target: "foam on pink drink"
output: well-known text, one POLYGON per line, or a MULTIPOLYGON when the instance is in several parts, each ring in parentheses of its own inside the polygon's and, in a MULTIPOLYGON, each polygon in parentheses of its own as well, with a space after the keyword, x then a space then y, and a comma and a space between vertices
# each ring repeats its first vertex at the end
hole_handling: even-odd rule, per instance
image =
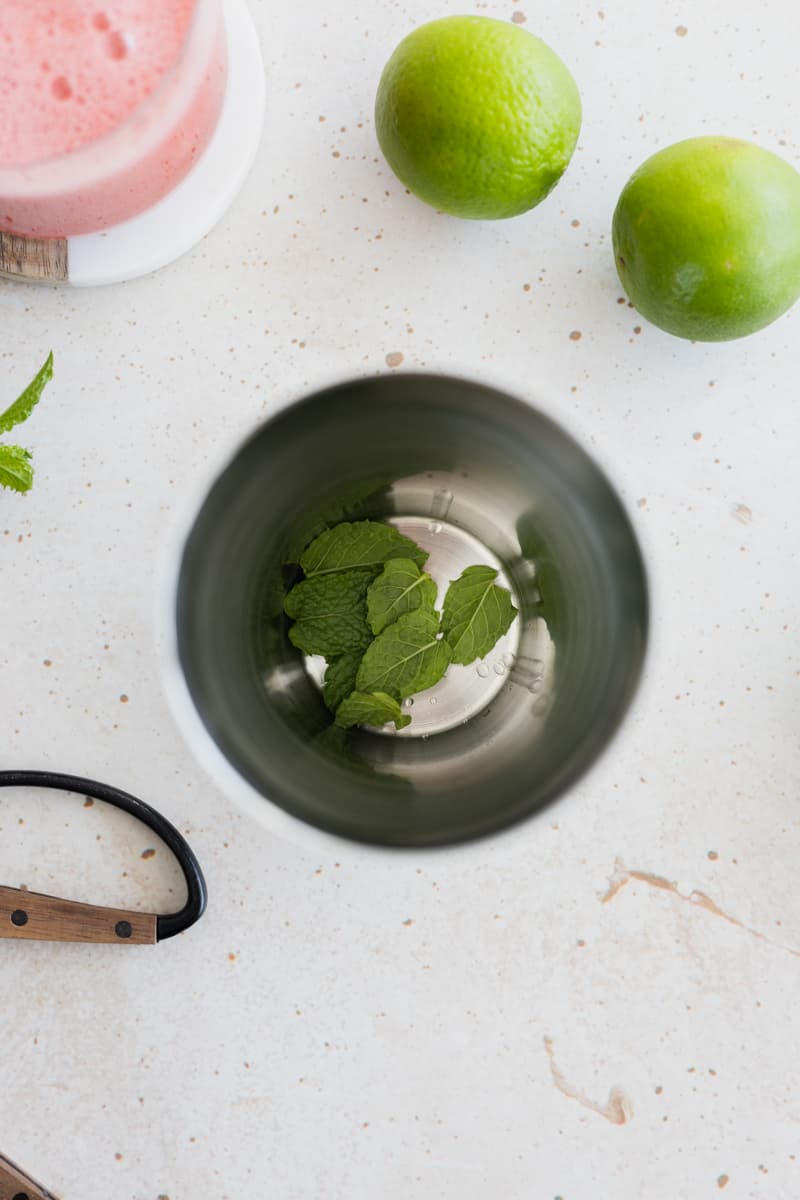
POLYGON ((63 236, 105 228, 149 207, 179 182, 208 141, 220 111, 226 69, 218 0, 0 0, 0 229, 36 236, 63 236))

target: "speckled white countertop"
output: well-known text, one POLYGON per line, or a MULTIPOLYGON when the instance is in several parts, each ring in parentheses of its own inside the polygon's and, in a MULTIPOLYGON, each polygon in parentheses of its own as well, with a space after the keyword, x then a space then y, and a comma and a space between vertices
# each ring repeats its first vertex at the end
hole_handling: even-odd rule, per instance
MULTIPOLYGON (((800 442, 797 366, 800 308, 754 338, 726 345, 690 345, 658 332, 621 301, 609 248, 610 213, 626 176, 650 151, 687 135, 716 131, 753 138, 798 164, 797 13, 782 0, 559 3, 519 1, 529 28, 549 41, 573 69, 584 97, 585 123, 572 168, 543 207, 511 222, 474 224, 439 216, 405 194, 379 156, 370 115, 380 67, 400 37, 424 19, 471 9, 455 0, 274 4, 254 3, 268 74, 268 116, 258 164, 231 213, 194 253, 154 277, 94 293, 0 285, 3 399, 10 400, 53 346, 57 375, 21 439, 34 450, 38 480, 28 497, 0 493, 0 738, 2 767, 47 767, 102 777, 152 800, 189 834, 209 876, 211 909, 192 933, 149 951, 2 942, 0 1148, 68 1200, 372 1200, 677 1200, 800 1196, 798 808, 800 693, 796 448, 800 442), (334 378, 424 367, 485 379, 536 400, 594 451, 626 499, 652 570, 654 630, 644 684, 624 730, 592 774, 563 801, 509 837, 456 852, 389 857, 345 844, 320 856, 276 838, 245 815, 198 768, 167 710, 154 639, 155 575, 178 508, 223 451, 281 404, 334 378)), ((137 824, 77 797, 0 794, 0 880, 95 902, 168 909, 180 894, 175 870, 137 824)), ((520 10, 491 0, 477 10, 521 21, 520 10)))

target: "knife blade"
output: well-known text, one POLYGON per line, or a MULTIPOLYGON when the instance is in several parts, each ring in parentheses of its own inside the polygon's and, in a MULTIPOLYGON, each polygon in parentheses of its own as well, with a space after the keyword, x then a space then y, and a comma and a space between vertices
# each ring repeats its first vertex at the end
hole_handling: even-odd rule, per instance
POLYGON ((36 1182, 6 1157, 0 1154, 0 1200, 59 1200, 56 1196, 36 1182))

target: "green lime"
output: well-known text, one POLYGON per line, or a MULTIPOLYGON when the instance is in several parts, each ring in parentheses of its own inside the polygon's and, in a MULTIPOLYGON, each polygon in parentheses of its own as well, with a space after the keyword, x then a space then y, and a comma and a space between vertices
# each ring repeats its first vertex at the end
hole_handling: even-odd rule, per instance
POLYGON ((466 16, 440 19, 419 27, 398 45, 384 69, 377 92, 375 115, 379 145, 396 175, 416 195, 439 210, 464 218, 493 219, 515 216, 535 206, 547 196, 568 166, 582 123, 580 97, 573 77, 558 56, 542 41, 516 25, 486 17, 466 16))
POLYGON ((800 295, 800 174, 780 157, 754 144, 728 137, 700 137, 679 142, 654 154, 632 175, 621 194, 613 217, 613 243, 618 275, 630 299, 641 314, 666 331, 692 340, 721 341, 745 336, 763 328, 789 309, 800 295))

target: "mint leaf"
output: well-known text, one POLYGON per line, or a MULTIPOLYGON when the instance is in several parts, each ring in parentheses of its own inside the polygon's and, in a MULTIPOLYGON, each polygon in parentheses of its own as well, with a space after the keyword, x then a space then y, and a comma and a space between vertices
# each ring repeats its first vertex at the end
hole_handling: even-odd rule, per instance
POLYGON ((357 691, 369 693, 385 692, 400 700, 433 686, 444 674, 451 660, 451 650, 448 642, 438 637, 439 625, 436 615, 423 609, 403 615, 379 635, 367 649, 361 662, 356 679, 357 691))
POLYGON ((17 445, 0 445, 0 486, 20 492, 27 492, 31 487, 33 480, 33 470, 30 464, 31 455, 29 451, 17 445))
POLYGON ((355 681, 362 655, 361 650, 347 652, 330 660, 325 671, 323 690, 323 697, 326 705, 332 712, 336 712, 340 705, 355 689, 355 681))
POLYGON ((378 634, 405 613, 421 608, 433 610, 437 595, 437 586, 430 576, 422 572, 412 559, 396 558, 388 561, 382 572, 372 583, 367 593, 367 619, 373 633, 378 634))
POLYGON ((289 638, 294 645, 306 654, 320 654, 327 657, 365 648, 371 640, 371 633, 366 621, 366 592, 372 577, 371 571, 361 570, 309 579, 299 583, 289 592, 284 603, 284 612, 295 621, 289 631, 289 638))
POLYGON ((411 717, 403 714, 398 701, 391 696, 381 692, 369 694, 355 691, 339 705, 335 720, 336 726, 345 727, 356 725, 382 726, 393 720, 398 731, 410 723, 411 717))
POLYGON ((285 552, 285 561, 290 564, 298 564, 304 552, 315 538, 325 531, 344 521, 357 521, 365 518, 367 513, 378 510, 385 504, 391 485, 384 475, 362 478, 355 484, 335 486, 335 494, 318 497, 311 507, 298 516, 298 520, 288 532, 288 540, 285 552))
MULTIPOLYGON (((6 432, 26 420, 37 403, 47 382, 52 378, 53 370, 53 356, 51 352, 41 369, 33 380, 17 399, 5 412, 0 415, 0 433, 6 432)), ((27 486, 30 487, 30 481, 27 486)))
POLYGON ((517 612, 512 603, 510 591, 493 582, 498 574, 497 570, 488 566, 473 566, 465 569, 459 579, 451 583, 444 600, 441 628, 452 648, 452 662, 466 665, 486 655, 510 626, 517 612))
POLYGON ((377 574, 384 562, 392 558, 408 557, 421 566, 429 555, 391 526, 379 522, 361 521, 351 523, 343 522, 319 535, 307 548, 300 557, 300 565, 308 578, 364 568, 371 569, 373 576, 377 574))

